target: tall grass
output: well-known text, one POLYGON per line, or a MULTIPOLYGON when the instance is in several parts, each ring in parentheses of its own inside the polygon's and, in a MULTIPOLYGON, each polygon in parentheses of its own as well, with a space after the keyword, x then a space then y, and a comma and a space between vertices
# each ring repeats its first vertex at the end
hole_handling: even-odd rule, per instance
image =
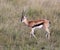
POLYGON ((60 17, 59 18, 60 14, 60 0, 0 0, 0 50, 43 50, 41 49, 46 50, 60 50, 60 19, 59 21, 60 17), (38 39, 37 40, 32 37, 31 39, 30 36, 30 30, 31 32, 30 28, 25 25, 26 24, 21 23, 21 17, 23 9, 25 9, 25 15, 27 16, 28 20, 34 20, 43 19, 47 19, 51 22, 50 27, 51 37, 50 41, 46 39, 45 34, 46 32, 42 29, 38 30, 40 29, 36 29, 35 31, 35 35, 36 35, 38 39))

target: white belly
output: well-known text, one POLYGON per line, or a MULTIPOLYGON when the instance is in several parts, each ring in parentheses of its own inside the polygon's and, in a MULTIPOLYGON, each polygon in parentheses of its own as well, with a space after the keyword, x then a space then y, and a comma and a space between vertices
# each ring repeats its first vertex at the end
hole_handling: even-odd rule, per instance
POLYGON ((37 28, 42 28, 43 26, 44 25, 39 25, 41 26, 34 27, 34 29, 37 28))

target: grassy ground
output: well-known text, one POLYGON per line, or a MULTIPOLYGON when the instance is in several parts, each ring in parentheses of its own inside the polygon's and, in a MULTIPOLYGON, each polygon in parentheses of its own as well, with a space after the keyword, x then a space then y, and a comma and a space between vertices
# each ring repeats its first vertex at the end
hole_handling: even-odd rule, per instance
POLYGON ((0 50, 60 50, 60 0, 0 0, 0 50), (42 29, 38 30, 40 29, 36 29, 35 32, 36 34, 34 35, 36 35, 38 39, 37 40, 32 37, 33 38, 28 37, 30 36, 29 31, 30 33, 30 28, 25 25, 26 24, 21 23, 20 19, 21 21, 21 14, 24 8, 25 10, 25 14, 26 14, 28 19, 30 20, 45 19, 49 19, 51 23, 50 25, 51 39, 49 40, 46 39, 45 34, 46 32, 42 29))

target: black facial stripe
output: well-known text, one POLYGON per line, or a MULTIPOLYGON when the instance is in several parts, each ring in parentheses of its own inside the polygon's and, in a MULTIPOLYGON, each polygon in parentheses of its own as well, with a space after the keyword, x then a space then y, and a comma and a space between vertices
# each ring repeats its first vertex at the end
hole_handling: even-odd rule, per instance
POLYGON ((21 20, 22 22, 22 17, 21 20))
POLYGON ((40 23, 38 24, 37 24, 31 27, 33 28, 44 24, 45 23, 40 23))
POLYGON ((23 19, 23 15, 21 18, 21 22, 23 19))

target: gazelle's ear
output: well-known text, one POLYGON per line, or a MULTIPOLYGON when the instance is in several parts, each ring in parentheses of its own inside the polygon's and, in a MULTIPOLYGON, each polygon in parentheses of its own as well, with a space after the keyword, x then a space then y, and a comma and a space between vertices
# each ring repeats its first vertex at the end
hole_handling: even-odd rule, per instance
POLYGON ((25 15, 24 18, 27 18, 25 15))

